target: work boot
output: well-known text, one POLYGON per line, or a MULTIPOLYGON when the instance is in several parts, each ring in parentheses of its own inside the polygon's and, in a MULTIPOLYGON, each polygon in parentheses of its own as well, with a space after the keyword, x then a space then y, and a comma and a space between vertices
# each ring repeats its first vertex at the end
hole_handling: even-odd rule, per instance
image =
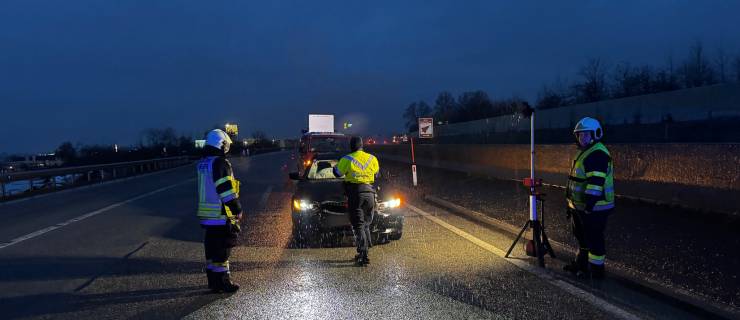
POLYGON ((577 278, 586 279, 600 280, 604 279, 605 275, 605 270, 603 265, 595 265, 589 263, 589 266, 585 270, 581 270, 576 273, 577 278))
POLYGON ((573 274, 577 274, 581 269, 577 261, 576 260, 572 260, 570 263, 564 266, 563 265, 563 270, 569 272, 573 274))
POLYGON ((370 262, 368 257, 367 254, 358 253, 355 257, 354 259, 355 263, 355 266, 365 266, 369 264, 370 262))
POLYGON ((231 282, 230 277, 230 272, 220 272, 218 273, 214 272, 213 275, 215 282, 214 281, 215 286, 211 289, 215 293, 223 292, 228 293, 232 293, 238 291, 240 287, 236 284, 231 282))
POLYGON ((599 280, 604 279, 605 275, 605 267, 604 265, 600 265, 590 264, 590 267, 591 275, 593 279, 597 279, 599 280))
POLYGON ((580 272, 588 272, 588 251, 581 249, 578 253, 575 260, 572 260, 571 263, 563 267, 564 270, 577 275, 580 272))
POLYGON ((208 283, 208 288, 212 290, 216 289, 218 286, 218 279, 216 279, 216 275, 212 270, 208 269, 206 270, 208 283))

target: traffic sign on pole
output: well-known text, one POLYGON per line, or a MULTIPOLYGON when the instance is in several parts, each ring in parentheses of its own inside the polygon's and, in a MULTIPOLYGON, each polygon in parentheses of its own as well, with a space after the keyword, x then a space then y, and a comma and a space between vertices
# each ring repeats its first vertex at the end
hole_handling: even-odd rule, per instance
POLYGON ((418 118, 419 130, 419 138, 433 138, 433 118, 418 118))

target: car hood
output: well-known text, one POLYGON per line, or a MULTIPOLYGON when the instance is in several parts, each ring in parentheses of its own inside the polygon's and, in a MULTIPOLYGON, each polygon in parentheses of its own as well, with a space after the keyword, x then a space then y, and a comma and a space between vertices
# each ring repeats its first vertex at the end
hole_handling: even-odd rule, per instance
POLYGON ((298 183, 296 187, 295 198, 298 199, 302 199, 319 202, 330 201, 344 202, 345 200, 343 184, 342 180, 317 181, 303 180, 298 183))
MULTIPOLYGON (((346 199, 342 180, 300 180, 296 186, 295 198, 319 202, 330 201, 344 202, 346 199)), ((397 196, 400 194, 394 188, 382 183, 378 183, 381 187, 378 196, 381 202, 388 198, 397 196)))

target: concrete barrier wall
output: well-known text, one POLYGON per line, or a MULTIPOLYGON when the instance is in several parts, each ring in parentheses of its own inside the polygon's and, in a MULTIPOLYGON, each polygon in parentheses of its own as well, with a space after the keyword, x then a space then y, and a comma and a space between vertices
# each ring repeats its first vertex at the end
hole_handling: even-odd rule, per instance
MULTIPOLYGON (((615 189, 619 196, 642 199, 655 202, 682 206, 697 209, 736 214, 740 213, 740 144, 616 144, 608 146, 614 160, 615 172, 615 189)), ((529 175, 529 145, 431 145, 416 145, 416 161, 418 165, 453 170, 500 179, 521 179, 529 175)), ((536 150, 537 176, 554 185, 565 186, 570 166, 578 151, 574 145, 537 145, 536 150)), ((410 162, 410 145, 379 145, 370 147, 369 151, 375 153, 382 160, 410 162)))
MULTIPOLYGON (((578 120, 586 116, 597 117, 606 125, 643 124, 660 123, 669 118, 677 122, 707 120, 730 117, 740 117, 740 84, 732 83, 631 97, 543 110, 537 112, 536 130, 549 129, 572 128, 578 120)), ((491 118, 439 126, 435 127, 435 135, 440 137, 464 135, 480 135, 529 130, 529 121, 516 115, 507 115, 491 118)))

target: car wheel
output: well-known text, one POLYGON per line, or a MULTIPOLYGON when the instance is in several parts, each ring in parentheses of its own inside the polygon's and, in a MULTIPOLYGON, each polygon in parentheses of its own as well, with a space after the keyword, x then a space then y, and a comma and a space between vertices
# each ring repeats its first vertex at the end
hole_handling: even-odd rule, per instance
POLYGON ((397 240, 401 239, 403 232, 403 227, 404 217, 400 215, 397 219, 397 222, 395 230, 389 235, 389 239, 392 240, 397 240))
POLYGON ((390 234, 389 237, 390 240, 398 240, 402 238, 402 235, 403 233, 401 229, 398 229, 398 230, 390 234))

